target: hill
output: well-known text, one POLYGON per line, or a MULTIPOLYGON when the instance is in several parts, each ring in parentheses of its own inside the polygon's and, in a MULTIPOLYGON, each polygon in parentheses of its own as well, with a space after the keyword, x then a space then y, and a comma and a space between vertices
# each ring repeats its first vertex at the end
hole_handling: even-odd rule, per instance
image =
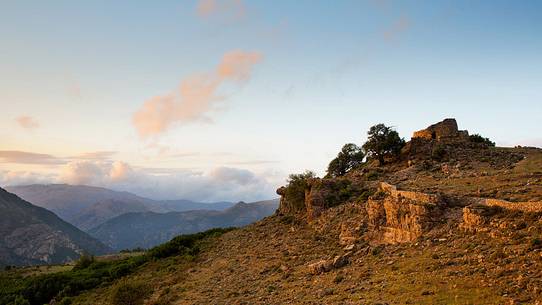
MULTIPOLYGON (((320 178, 301 174, 276 191, 281 197, 279 207, 275 214, 251 225, 226 232, 222 235, 207 235, 197 245, 175 242, 159 246, 149 252, 161 254, 132 269, 124 278, 70 296, 69 300, 73 305, 110 304, 123 296, 144 304, 441 304, 542 304, 542 150, 535 148, 500 148, 458 129, 455 120, 448 119, 415 133, 397 155, 387 158, 383 164, 371 159, 339 176, 320 178)), ((194 237, 182 236, 176 241, 192 241, 194 237)))
POLYGON ((53 213, 43 208, 35 206, 19 197, 0 188, 0 265, 52 264, 64 263, 76 259, 83 253, 104 254, 112 250, 95 239, 59 218, 53 213))
POLYGON ((230 207, 234 204, 228 202, 206 203, 201 203, 188 200, 154 200, 138 196, 128 192, 120 192, 98 187, 79 185, 54 184, 50 185, 35 185, 13 186, 6 187, 7 190, 37 205, 52 211, 65 220, 82 230, 87 231, 115 217, 126 213, 146 211, 160 213, 176 211, 185 211, 198 209, 221 210, 230 207))
POLYGON ((250 203, 239 203, 234 206, 223 211, 199 210, 180 212, 158 213, 151 212, 129 213, 116 217, 89 231, 91 235, 113 248, 118 250, 138 248, 149 248, 165 242, 180 234, 186 234, 198 232, 213 228, 224 227, 236 227, 243 226, 261 219, 274 213, 278 206, 278 200, 250 203))

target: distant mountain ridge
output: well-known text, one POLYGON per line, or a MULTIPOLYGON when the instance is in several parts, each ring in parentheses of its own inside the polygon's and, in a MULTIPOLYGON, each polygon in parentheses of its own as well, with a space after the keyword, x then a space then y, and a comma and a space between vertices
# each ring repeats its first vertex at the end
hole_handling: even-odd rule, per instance
POLYGON ((155 200, 143 197, 127 192, 114 191, 106 188, 81 185, 53 184, 48 185, 34 184, 35 185, 12 186, 5 187, 7 190, 36 205, 50 210, 66 221, 87 232, 91 229, 113 218, 126 213, 137 212, 154 212, 159 213, 176 212, 201 209, 210 210, 223 210, 235 205, 230 202, 203 203, 186 200, 155 200))
POLYGON ((100 255, 112 252, 109 248, 87 234, 61 219, 52 212, 32 204, 5 190, 0 187, 0 265, 56 264, 63 263, 76 259, 83 253, 100 255))
POLYGON ((171 212, 162 214, 151 212, 129 213, 116 217, 89 231, 90 234, 116 250, 131 249, 139 247, 148 248, 163 243, 180 234, 188 234, 203 231, 211 228, 224 227, 237 227, 246 225, 273 214, 279 205, 279 200, 273 200, 248 203, 241 202, 223 211, 199 210, 180 212, 171 212))

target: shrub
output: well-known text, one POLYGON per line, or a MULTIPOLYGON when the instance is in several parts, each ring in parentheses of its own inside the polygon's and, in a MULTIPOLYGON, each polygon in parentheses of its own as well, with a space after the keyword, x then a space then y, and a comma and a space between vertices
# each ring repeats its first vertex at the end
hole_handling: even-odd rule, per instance
POLYGON ((94 256, 83 254, 77 261, 74 266, 73 269, 73 270, 77 270, 84 269, 88 267, 93 263, 95 262, 95 260, 94 256))
POLYGON ((149 285, 141 281, 122 280, 115 285, 111 293, 111 303, 114 305, 139 305, 143 304, 144 299, 148 297, 152 292, 152 290, 149 285))
POLYGON ((352 143, 344 145, 341 150, 338 154, 336 158, 331 161, 328 166, 327 172, 328 176, 333 177, 337 177, 345 175, 346 173, 362 164, 365 157, 365 153, 361 150, 363 149, 352 143))
POLYGON ((305 205, 305 191, 308 186, 307 180, 316 177, 315 173, 311 171, 305 171, 304 173, 298 174, 291 174, 289 177, 284 196, 287 203, 294 210, 302 210, 305 205))
POLYGON ((469 136, 469 140, 474 143, 481 143, 486 145, 490 147, 495 147, 495 142, 493 142, 488 138, 484 137, 479 134, 474 134, 469 136))
POLYGON ((401 138, 397 132, 391 127, 386 126, 383 124, 378 124, 371 127, 368 132, 368 140, 363 146, 363 148, 369 157, 377 159, 381 165, 385 163, 385 157, 390 156, 397 156, 405 144, 405 140, 401 138))

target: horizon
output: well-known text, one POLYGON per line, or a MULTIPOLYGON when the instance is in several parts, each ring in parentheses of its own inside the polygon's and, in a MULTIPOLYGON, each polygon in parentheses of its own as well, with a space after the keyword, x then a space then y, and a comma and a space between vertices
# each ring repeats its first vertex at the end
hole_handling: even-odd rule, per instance
POLYGON ((112 3, 30 2, 6 3, 0 15, 0 31, 3 35, 0 80, 0 98, 3 108, 0 124, 0 185, 49 184, 86 185, 127 192, 154 199, 182 199, 207 202, 217 201, 252 202, 277 197, 275 189, 286 182, 288 174, 311 170, 322 176, 330 160, 334 158, 344 143, 363 144, 369 127, 380 122, 393 126, 408 141, 413 132, 450 117, 456 118, 460 129, 488 137, 500 146, 542 146, 542 94, 538 85, 542 82, 542 3, 535 1, 508 2, 504 1, 442 1, 429 3, 385 1, 280 1, 202 0, 198 1, 167 1, 156 4, 123 1, 112 3))

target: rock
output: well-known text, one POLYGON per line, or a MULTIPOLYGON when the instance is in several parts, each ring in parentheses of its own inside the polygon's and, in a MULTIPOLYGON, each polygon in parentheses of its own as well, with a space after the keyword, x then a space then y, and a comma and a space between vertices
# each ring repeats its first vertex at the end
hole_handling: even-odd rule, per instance
POLYGON ((354 249, 355 245, 356 244, 351 244, 343 248, 343 250, 348 251, 350 251, 354 249))
POLYGON ((351 253, 347 253, 347 254, 336 256, 333 260, 332 266, 335 268, 340 268, 350 263, 349 257, 351 253))
POLYGON ((340 229, 339 240, 339 244, 341 245, 345 245, 347 246, 352 245, 358 240, 360 231, 360 225, 349 222, 347 223, 341 223, 340 229))
POLYGON ((309 271, 311 274, 315 274, 315 275, 327 272, 331 270, 333 266, 333 261, 327 260, 321 260, 317 262, 309 265, 309 271))
POLYGON ((440 207, 445 205, 440 196, 416 192, 398 191, 396 187, 382 182, 380 189, 385 193, 383 198, 381 194, 377 197, 373 196, 368 201, 366 208, 368 216, 368 223, 370 231, 369 238, 374 242, 388 244, 411 242, 417 239, 425 232, 432 228, 434 222, 438 221, 441 213, 440 207))

